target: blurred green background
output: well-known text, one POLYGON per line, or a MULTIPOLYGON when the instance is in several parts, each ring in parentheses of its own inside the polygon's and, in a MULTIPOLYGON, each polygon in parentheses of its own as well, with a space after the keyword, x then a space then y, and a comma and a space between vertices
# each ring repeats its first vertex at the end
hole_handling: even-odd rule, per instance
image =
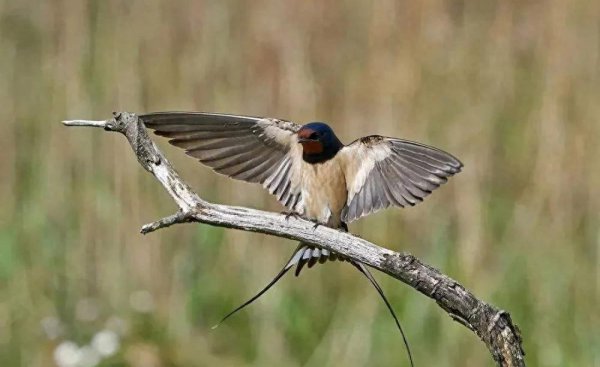
MULTIPOLYGON (((600 2, 583 0, 525 1, 391 1, 285 2, 273 0, 246 1, 1 1, 0 9, 0 366, 386 366, 407 364, 401 338, 374 289, 352 268, 341 263, 318 267, 297 278, 287 277, 261 300, 214 331, 209 328, 228 311, 255 293, 277 272, 296 244, 292 241, 200 225, 182 225, 142 237, 139 226, 175 211, 174 204, 153 178, 140 168, 123 137, 93 129, 63 128, 62 119, 105 119, 114 111, 201 110, 286 118, 298 122, 329 121, 344 142, 372 133, 408 138, 437 146, 458 156, 465 164, 465 170, 416 208, 387 210, 352 224, 350 230, 379 245, 412 253, 464 284, 482 299, 510 312, 522 331, 529 366, 600 366, 600 2)), ((429 299, 387 276, 377 275, 403 322, 418 366, 493 366, 489 353, 476 336, 453 321, 429 299)), ((209 201, 280 211, 280 206, 259 187, 232 181, 213 173, 156 138, 186 180, 209 201)))

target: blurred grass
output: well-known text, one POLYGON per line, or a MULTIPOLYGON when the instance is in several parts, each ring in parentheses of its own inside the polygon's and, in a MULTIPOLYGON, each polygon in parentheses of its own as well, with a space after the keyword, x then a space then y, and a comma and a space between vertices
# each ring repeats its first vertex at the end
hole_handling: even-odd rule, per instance
MULTIPOLYGON (((353 224, 350 230, 383 246, 411 252, 464 284, 480 297, 510 312, 522 331, 529 366, 600 366, 600 143, 600 2, 580 0, 528 1, 321 2, 239 1, 5 1, 0 1, 0 266, 0 364, 4 366, 52 366, 54 348, 65 339, 84 345, 100 328, 117 328, 122 336, 119 352, 101 363, 106 366, 337 366, 404 365, 405 355, 398 333, 374 291, 351 267, 332 264, 312 270, 298 279, 287 278, 258 303, 214 331, 210 328, 222 315, 257 291, 279 268, 295 244, 290 241, 196 225, 181 226, 144 237, 137 233, 141 225, 175 210, 171 200, 139 166, 121 137, 92 130, 63 129, 59 121, 74 118, 104 119, 113 111, 201 110, 283 117, 302 123, 315 120, 329 121, 345 142, 372 132, 434 144, 459 156, 466 170, 420 205, 409 210, 389 210, 353 224), (47 334, 52 320, 60 326, 50 339, 47 334)), ((395 281, 378 276, 404 323, 418 366, 493 366, 486 348, 472 333, 452 322, 434 303, 395 281)), ((280 211, 280 207, 260 189, 214 175, 159 141, 184 176, 208 200, 280 211)))

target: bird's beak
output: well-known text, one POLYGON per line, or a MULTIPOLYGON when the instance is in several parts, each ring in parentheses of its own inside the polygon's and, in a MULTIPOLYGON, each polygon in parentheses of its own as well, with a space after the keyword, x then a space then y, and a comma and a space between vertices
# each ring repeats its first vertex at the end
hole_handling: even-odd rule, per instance
POLYGON ((310 142, 311 140, 312 139, 304 138, 298 138, 298 143, 302 144, 303 143, 310 142))

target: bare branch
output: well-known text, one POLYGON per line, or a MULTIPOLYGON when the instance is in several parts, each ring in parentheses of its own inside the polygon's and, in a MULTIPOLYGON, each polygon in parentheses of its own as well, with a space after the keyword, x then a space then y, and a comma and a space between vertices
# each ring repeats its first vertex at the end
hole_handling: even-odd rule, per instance
POLYGON ((144 234, 179 223, 194 222, 267 234, 312 243, 363 263, 379 270, 403 282, 432 299, 456 321, 475 332, 486 345, 499 366, 520 367, 525 365, 520 333, 507 312, 496 308, 478 299, 459 283, 407 253, 398 253, 377 246, 356 236, 323 226, 315 228, 312 222, 294 217, 287 219, 285 215, 242 207, 228 206, 210 203, 203 200, 180 178, 168 161, 149 137, 143 123, 134 113, 115 113, 112 119, 104 121, 75 120, 62 122, 68 126, 80 126, 101 127, 108 131, 120 132, 126 136, 140 164, 155 176, 173 199, 179 208, 177 213, 153 223, 144 225, 140 231, 144 234))

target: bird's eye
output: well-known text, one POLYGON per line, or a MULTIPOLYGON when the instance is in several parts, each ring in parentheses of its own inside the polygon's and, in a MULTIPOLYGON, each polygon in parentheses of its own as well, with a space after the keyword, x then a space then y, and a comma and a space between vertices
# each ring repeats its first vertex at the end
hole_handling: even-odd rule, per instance
POLYGON ((309 139, 314 140, 318 140, 318 134, 316 132, 312 132, 314 133, 310 134, 309 139))

